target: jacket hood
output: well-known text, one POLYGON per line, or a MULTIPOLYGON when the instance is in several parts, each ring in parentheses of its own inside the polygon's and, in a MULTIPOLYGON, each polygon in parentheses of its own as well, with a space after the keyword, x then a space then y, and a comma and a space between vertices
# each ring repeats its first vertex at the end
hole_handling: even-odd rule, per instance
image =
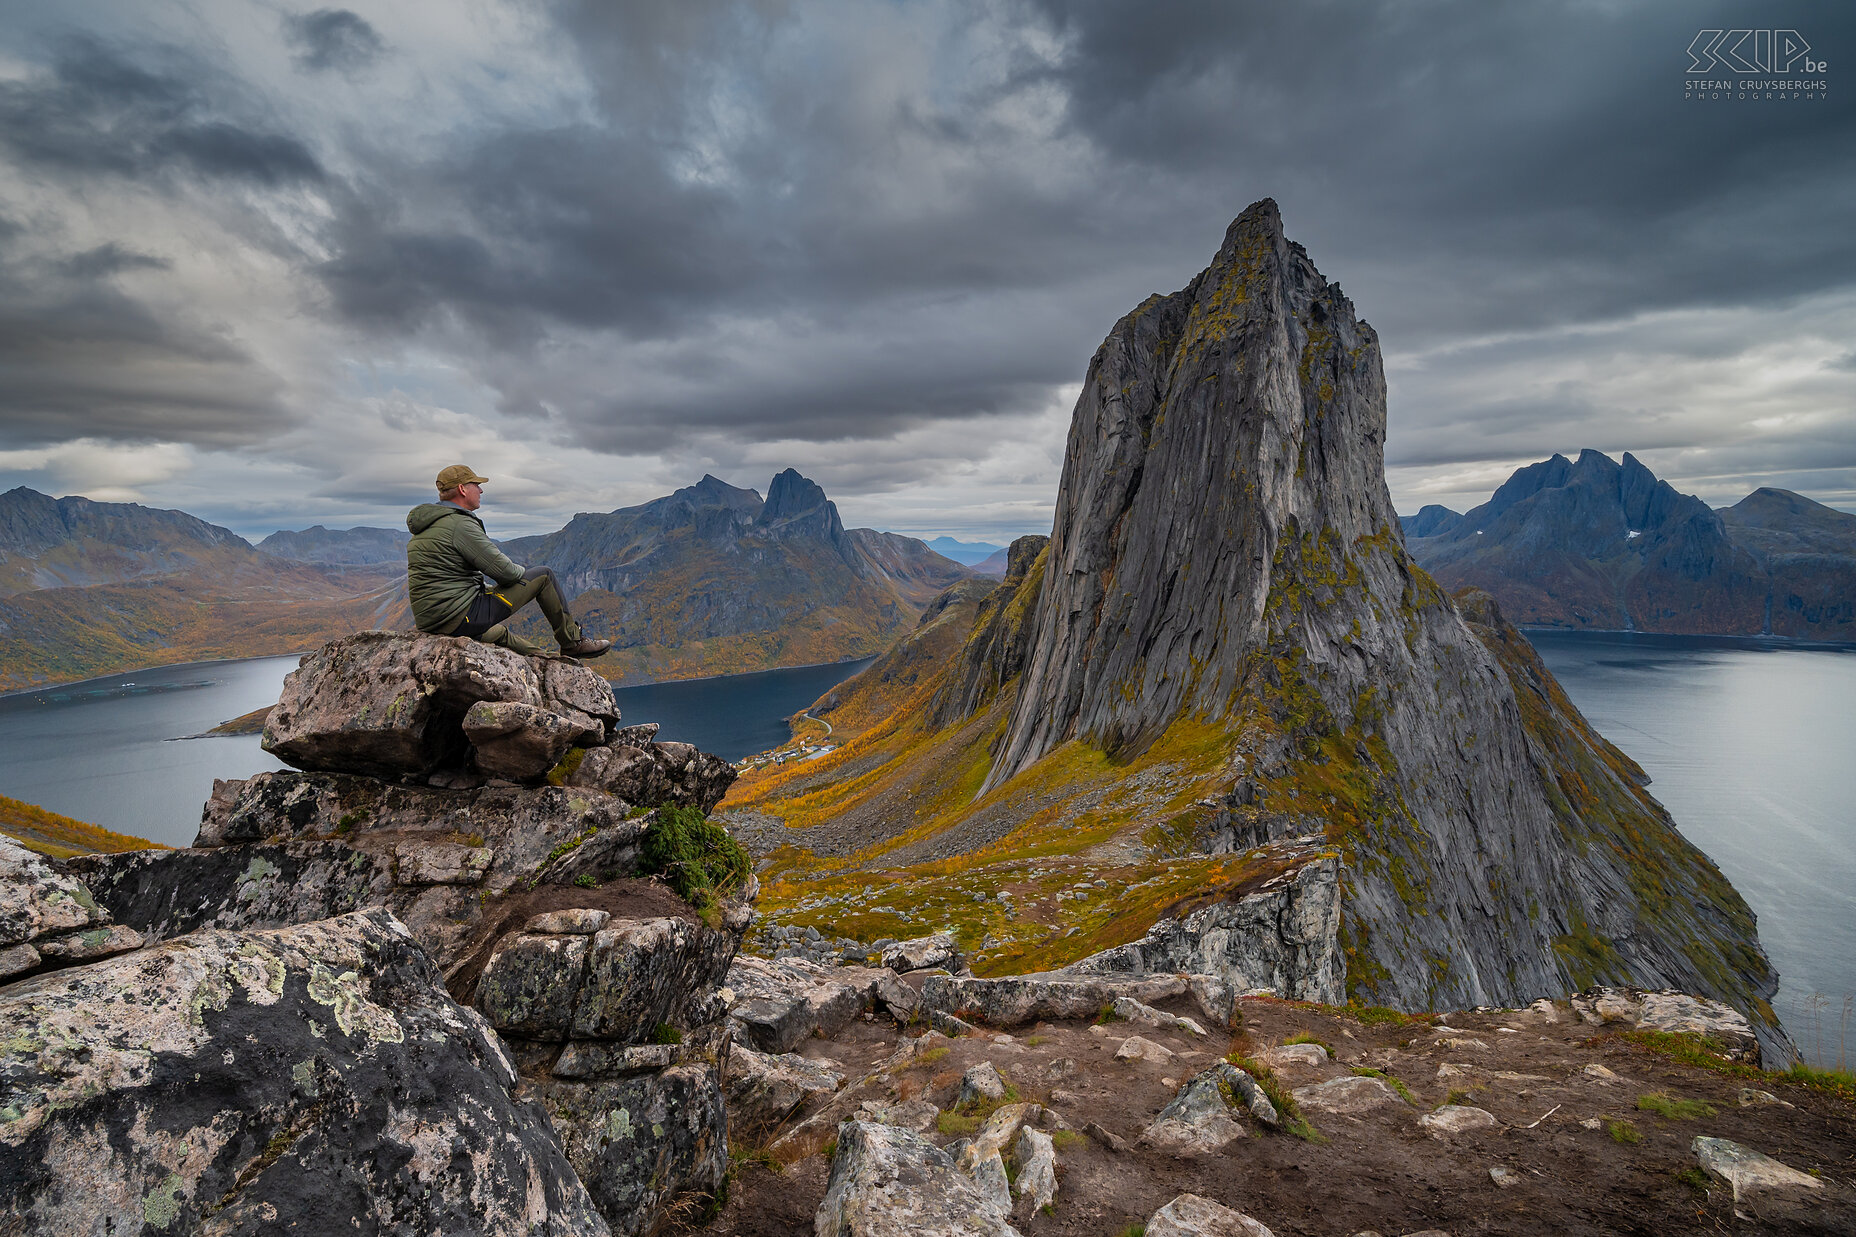
POLYGON ((442 503, 427 503, 415 507, 408 512, 406 523, 409 531, 416 536, 445 516, 455 514, 467 515, 475 521, 476 517, 460 508, 442 503))

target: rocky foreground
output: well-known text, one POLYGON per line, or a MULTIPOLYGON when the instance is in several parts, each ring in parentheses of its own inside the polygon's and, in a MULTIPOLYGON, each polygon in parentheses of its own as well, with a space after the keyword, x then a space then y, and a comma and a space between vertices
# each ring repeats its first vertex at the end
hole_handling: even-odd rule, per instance
MULTIPOLYGON (((980 981, 918 971, 902 977, 924 1000, 914 1025, 899 1026, 879 998, 865 1014, 822 1018, 790 1056, 752 1059, 751 1071, 781 1071, 800 1107, 779 1123, 735 1116, 737 1171, 726 1206, 699 1231, 714 1234, 1033 1234, 1158 1235, 1775 1232, 1856 1232, 1856 1110, 1849 1100, 1747 1066, 1759 1050, 1747 1021, 1724 1006, 1679 995, 1608 989, 1521 1009, 1416 1016, 1248 996, 1224 1006, 1215 990, 1149 977, 1142 1001, 1136 981, 1060 976, 980 981), (1723 1052, 1694 1052, 1704 1034, 1723 1052)), ((867 984, 866 971, 790 960, 788 987, 814 1009, 831 1006, 826 991, 867 984)))

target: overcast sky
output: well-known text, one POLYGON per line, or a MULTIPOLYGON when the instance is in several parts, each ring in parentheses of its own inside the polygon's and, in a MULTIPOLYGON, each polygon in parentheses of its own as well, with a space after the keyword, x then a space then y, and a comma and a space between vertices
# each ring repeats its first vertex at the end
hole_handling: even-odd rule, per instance
POLYGON ((629 506, 710 474, 756 490, 789 465, 822 483, 849 524, 996 540, 1049 527, 1065 432, 1088 358, 1115 320, 1150 293, 1176 291, 1210 260, 1230 219, 1256 198, 1276 197, 1288 230, 1381 334, 1390 385, 1389 481, 1399 510, 1476 504, 1517 465, 1582 448, 1633 452, 1662 477, 1718 506, 1774 484, 1856 511, 1856 7, 1825 4, 1386 3, 722 0, 394 0, 325 9, 278 0, 0 0, 0 485, 181 508, 256 538, 279 527, 397 525, 441 465, 461 459, 491 477, 485 513, 498 536, 549 530, 576 512, 629 506), (1697 32, 1755 26, 1796 30, 1825 97, 1684 99, 1697 32))

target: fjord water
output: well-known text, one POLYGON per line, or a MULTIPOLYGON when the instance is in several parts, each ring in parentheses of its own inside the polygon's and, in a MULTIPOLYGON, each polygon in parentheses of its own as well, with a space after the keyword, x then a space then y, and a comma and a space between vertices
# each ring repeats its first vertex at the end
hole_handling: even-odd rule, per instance
MULTIPOLYGON (((179 847, 192 843, 214 778, 241 778, 287 767, 261 750, 257 734, 180 740, 277 701, 284 677, 298 666, 298 656, 161 667, 0 697, 0 794, 117 831, 179 847)), ((615 695, 626 723, 659 722, 659 738, 689 742, 731 761, 779 745, 789 736, 784 719, 870 663, 865 660, 617 689, 615 695)))
POLYGON ((1774 1007, 1808 1058, 1821 1065, 1856 1056, 1856 1017, 1844 1024, 1844 1002, 1856 992, 1856 648, 1806 649, 1729 638, 1531 631, 1527 635, 1586 719, 1651 775, 1650 791, 1668 808, 1684 835, 1712 857, 1758 915, 1761 940, 1782 979, 1774 1007))

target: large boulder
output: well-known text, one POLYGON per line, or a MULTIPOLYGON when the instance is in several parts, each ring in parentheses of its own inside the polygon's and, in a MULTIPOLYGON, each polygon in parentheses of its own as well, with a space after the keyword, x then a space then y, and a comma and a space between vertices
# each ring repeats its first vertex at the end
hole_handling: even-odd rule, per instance
POLYGON ((834 968, 795 958, 772 960, 742 955, 729 969, 726 983, 736 999, 728 1014, 738 1038, 762 1052, 776 1054, 789 1052, 814 1035, 831 1039, 871 1004, 877 989, 893 972, 855 968, 834 968))
POLYGON ((203 931, 110 960, 30 979, 0 990, 0 1076, 7 1119, 0 1127, 9 1170, 0 1179, 6 1210, 26 1232, 78 1233, 227 1232, 288 1231, 307 1234, 369 1232, 598 1235, 608 1232, 542 1113, 512 1097, 516 1077, 496 1037, 477 1015, 449 999, 429 959, 388 911, 371 911, 268 932, 203 931))
POLYGON ((1237 1117, 1237 1107, 1241 1102, 1232 1076, 1240 1072, 1226 1063, 1221 1062, 1189 1081, 1161 1111, 1140 1138, 1141 1143, 1180 1155, 1214 1154, 1245 1133, 1237 1117))
POLYGON ((497 945, 477 985, 476 1005, 500 1032, 534 1041, 601 1040, 633 1045, 650 1039, 662 1027, 690 1026, 706 1019, 710 997, 729 970, 751 911, 744 903, 735 903, 721 927, 713 929, 693 918, 614 920, 591 936, 516 932, 505 936, 497 945))
POLYGON ((4 837, 0 837, 0 983, 33 972, 45 966, 97 959, 142 946, 144 938, 130 927, 113 923, 108 909, 98 905, 85 883, 4 837))
MULTIPOLYGON (((598 743, 619 719, 609 686, 591 671, 575 664, 526 656, 464 638, 401 632, 366 632, 335 641, 304 657, 266 721, 262 746, 278 758, 303 769, 395 777, 464 768, 471 763, 472 745, 464 720, 474 706, 485 703, 524 706, 526 720, 548 719, 547 728, 598 743)), ((509 730, 490 735, 491 746, 509 746, 509 730)), ((553 762, 521 777, 536 777, 553 762)), ((503 763, 493 754, 485 768, 503 763)))
POLYGON ((1017 1237, 1006 1208, 996 1196, 981 1189, 971 1176, 958 1170, 950 1157, 916 1133, 898 1127, 852 1120, 841 1124, 826 1195, 816 1212, 816 1237, 1017 1237))
POLYGON ((707 814, 720 801, 739 773, 729 762, 683 743, 649 741, 638 746, 624 745, 615 739, 609 746, 589 749, 566 779, 566 785, 596 788, 635 804, 693 806, 707 814))

